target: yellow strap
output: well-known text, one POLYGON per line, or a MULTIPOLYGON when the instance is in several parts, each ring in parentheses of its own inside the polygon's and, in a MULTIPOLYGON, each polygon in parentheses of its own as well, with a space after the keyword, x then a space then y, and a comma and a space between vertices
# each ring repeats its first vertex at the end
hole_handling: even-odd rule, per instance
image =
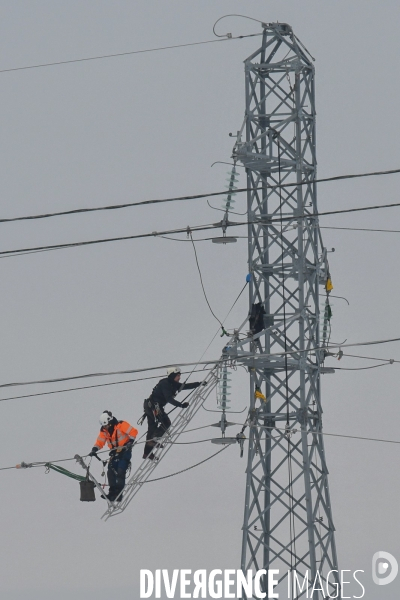
POLYGON ((261 391, 257 390, 255 392, 255 398, 257 398, 265 402, 266 402, 266 396, 261 393, 261 391))

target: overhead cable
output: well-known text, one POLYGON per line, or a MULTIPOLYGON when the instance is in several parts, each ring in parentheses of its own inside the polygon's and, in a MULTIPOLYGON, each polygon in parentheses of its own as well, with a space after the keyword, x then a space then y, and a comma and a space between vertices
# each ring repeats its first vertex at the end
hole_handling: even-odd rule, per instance
MULTIPOLYGON (((17 382, 0 384, 0 388, 5 388, 29 385, 53 383, 87 378, 108 376, 135 373, 166 369, 170 367, 176 366, 176 363, 159 366, 120 371, 93 373, 59 378, 21 382, 17 382)), ((279 352, 262 354, 264 358, 269 357, 280 357, 286 355, 297 355, 306 353, 310 354, 316 351, 337 349, 362 346, 377 345, 400 341, 400 337, 387 339, 369 341, 347 344, 332 344, 328 346, 315 347, 312 351, 302 350, 293 350, 285 352, 279 352)), ((226 358, 221 358, 205 361, 190 362, 180 363, 181 366, 204 365, 214 365, 235 359, 235 357, 227 355, 226 358)), ((239 298, 246 286, 244 286, 238 297, 235 301, 239 298)), ((375 359, 378 360, 386 360, 384 359, 375 359)))
MULTIPOLYGON (((364 441, 370 441, 380 443, 385 443, 398 445, 400 444, 400 440, 393 440, 381 438, 376 438, 368 437, 324 432, 312 431, 306 431, 307 434, 342 438, 347 439, 352 439, 364 441)), ((29 466, 36 467, 45 466, 48 462, 55 463, 73 461, 76 458, 67 458, 51 461, 46 461, 29 463, 29 466)), ((214 454, 199 463, 174 474, 179 474, 206 462, 228 447, 229 445, 226 446, 214 454)), ((277 429, 282 431, 288 433, 287 429, 265 426, 260 427, 264 429, 277 429)), ((15 469, 17 469, 17 466, 1 467, 0 471, 15 469)), ((296 433, 302 430, 289 430, 289 433, 296 433)), ((173 474, 157 479, 164 479, 173 476, 173 474)))
MULTIPOLYGON (((399 207, 400 203, 389 203, 391 204, 378 205, 374 205, 362 207, 346 209, 339 210, 333 211, 326 211, 320 212, 313 214, 309 214, 301 215, 306 218, 324 216, 328 216, 338 214, 352 213, 357 212, 389 208, 399 207)), ((284 218, 283 220, 288 220, 288 218, 284 218)))
POLYGON ((381 363, 379 364, 366 367, 356 367, 352 368, 340 367, 334 367, 335 371, 336 370, 355 371, 368 370, 377 368, 387 366, 391 364, 390 362, 384 362, 386 363, 381 363))
MULTIPOLYGON (((95 388, 108 386, 153 379, 157 379, 161 376, 158 375, 149 377, 139 378, 102 384, 97 384, 89 386, 84 386, 52 391, 11 397, 0 399, 0 402, 5 401, 48 395, 95 388)), ((247 281, 237 296, 227 314, 222 324, 224 324, 248 284, 247 281)), ((203 369, 196 369, 189 371, 182 371, 183 374, 202 373, 209 371, 210 369, 203 367, 203 369)), ((218 329, 200 358, 201 360, 220 330, 218 329)), ((195 367, 199 364, 207 364, 199 362, 192 363, 195 367)), ((198 429, 202 429, 202 427, 185 431, 193 431, 198 429)))
MULTIPOLYGON (((190 470, 199 466, 210 460, 228 448, 231 445, 227 445, 222 448, 210 456, 197 463, 179 471, 168 475, 143 482, 146 483, 160 480, 172 477, 180 474, 190 470)), ((46 466, 48 463, 55 464, 61 462, 65 462, 69 461, 76 460, 75 456, 74 458, 63 459, 54 461, 37 462, 26 464, 21 468, 21 465, 9 467, 0 468, 0 471, 25 468, 38 467, 46 466)))
POLYGON ((213 34, 219 38, 222 38, 228 35, 233 35, 231 34, 217 34, 215 30, 217 23, 226 18, 231 17, 235 17, 247 19, 261 24, 264 26, 266 24, 262 21, 246 15, 236 14, 226 14, 216 20, 213 26, 213 34))
MULTIPOLYGON (((116 382, 112 382, 104 384, 99 384, 91 386, 86 386, 64 390, 60 390, 26 395, 1 399, 0 400, 1 401, 11 400, 24 398, 51 394, 77 390, 88 389, 96 387, 102 387, 112 385, 116 385, 133 381, 138 381, 156 378, 160 376, 155 376, 116 382)), ((189 365, 194 365, 194 369, 189 372, 184 371, 183 374, 197 372, 201 373, 208 371, 206 367, 207 363, 201 361, 213 341, 219 332, 219 329, 218 329, 200 358, 196 363, 192 363, 189 365), (200 364, 204 364, 203 369, 196 370, 196 367, 200 364)), ((249 283, 246 281, 244 285, 234 301, 223 321, 223 325, 249 283)), ((197 429, 187 430, 188 431, 193 431, 197 429)))
POLYGON ((197 253, 191 230, 189 228, 188 231, 193 248, 195 257, 196 264, 200 279, 200 281, 203 293, 205 299, 209 309, 212 315, 217 321, 221 325, 222 335, 228 335, 224 328, 223 324, 220 320, 215 314, 211 306, 206 293, 203 281, 202 274, 199 263, 197 253))
MULTIPOLYGON (((400 441, 394 440, 375 438, 366 437, 349 435, 340 434, 336 434, 332 433, 322 432, 320 435, 335 437, 354 439, 368 441, 393 444, 400 444, 400 441)), ((311 433, 315 433, 317 432, 313 432, 311 433)))
MULTIPOLYGON (((141 381, 155 379, 159 379, 160 375, 156 375, 158 376, 153 376, 114 382, 110 382, 101 384, 64 389, 60 390, 56 390, 48 392, 43 392, 11 397, 5 398, 1 398, 0 402, 34 397, 54 394, 58 394, 67 392, 97 388, 108 386, 118 385, 128 383, 141 381)), ((204 373, 210 369, 200 369, 193 371, 182 371, 182 374, 192 373, 195 372, 195 373, 199 372, 204 373)))
MULTIPOLYGON (((128 236, 123 236, 62 244, 58 244, 28 248, 0 251, 0 258, 5 258, 9 256, 16 256, 38 252, 58 250, 113 242, 154 237, 161 237, 182 233, 187 233, 188 229, 194 232, 212 230, 223 225, 221 221, 220 223, 208 224, 175 229, 171 230, 155 231, 147 233, 128 236)), ((378 205, 348 209, 333 211, 327 211, 315 213, 308 213, 301 215, 286 217, 257 219, 240 222, 229 222, 224 225, 227 227, 232 227, 245 226, 251 224, 259 225, 264 227, 271 226, 277 223, 302 219, 311 219, 323 216, 334 215, 387 208, 400 207, 400 202, 383 205, 378 205)))
MULTIPOLYGON (((0 223, 39 219, 101 211, 116 210, 145 205, 194 200, 215 196, 226 195, 226 190, 218 192, 213 192, 202 194, 190 195, 160 199, 145 200, 143 201, 89 208, 81 208, 63 211, 18 217, 6 218, 0 218, 0 223)), ((269 189, 274 189, 307 185, 314 183, 319 183, 349 179, 400 173, 400 169, 345 175, 305 181, 294 183, 279 184, 267 187, 269 189)), ((252 191, 265 189, 263 188, 249 188, 238 188, 235 193, 252 191)), ((382 207, 397 206, 399 204, 390 204, 382 207)))
MULTIPOLYGON (((343 227, 327 226, 323 226, 319 225, 319 229, 336 230, 354 231, 367 232, 373 232, 396 233, 400 233, 400 230, 387 229, 367 228, 343 227)), ((174 241, 190 243, 190 240, 182 238, 175 238, 161 235, 160 238, 172 241, 174 241)), ((216 237, 208 237, 204 238, 196 238, 195 242, 208 241, 212 241, 216 237)), ((235 235, 235 239, 248 239, 248 236, 235 235)))
POLYGON ((220 39, 216 39, 168 46, 132 51, 89 57, 60 61, 17 67, 4 69, 0 69, 0 73, 10 72, 54 66, 98 60, 120 57, 138 54, 148 53, 191 46, 204 45, 212 43, 228 41, 260 36, 263 33, 259 33, 255 34, 251 34, 239 36, 231 36, 220 39))
MULTIPOLYGON (((330 433, 323 431, 318 431, 312 430, 304 431, 295 427, 290 429, 284 428, 277 428, 279 427, 260 425, 262 426, 254 425, 250 425, 250 427, 271 430, 275 430, 282 431, 284 435, 298 433, 306 433, 310 435, 327 436, 360 440, 377 442, 382 443, 396 444, 400 444, 400 440, 392 440, 380 438, 375 438, 360 436, 348 435, 342 434, 330 433)), ((238 422, 234 424, 239 425, 238 422)))
MULTIPOLYGON (((357 231, 370 232, 375 232, 396 233, 400 233, 400 230, 383 229, 369 228, 364 228, 344 227, 319 226, 320 229, 339 230, 357 231)), ((172 239, 174 238, 170 238, 168 239, 172 239)), ((199 241, 201 240, 197 240, 195 241, 199 241)))
MULTIPOLYGON (((400 338, 390 338, 392 339, 379 340, 348 344, 332 344, 327 347, 319 348, 315 348, 315 350, 330 350, 335 348, 339 349, 349 347, 365 346, 372 345, 377 345, 385 343, 389 343, 393 342, 400 341, 400 338)), ((296 355, 300 351, 294 351, 289 353, 291 354, 295 353, 296 355)))
MULTIPOLYGON (((152 237, 158 237, 166 234, 187 233, 187 227, 185 228, 177 229, 158 232, 156 231, 150 233, 140 234, 129 236, 123 236, 86 241, 63 244, 57 244, 48 246, 2 251, 0 253, 0 257, 14 256, 33 253, 43 251, 47 251, 64 249, 90 245, 137 239, 152 237)), ((190 227, 192 231, 199 231, 215 229, 216 225, 210 225, 190 227)))
MULTIPOLYGON (((241 296, 248 284, 248 283, 247 279, 246 282, 243 287, 234 301, 225 317, 222 322, 222 327, 223 327, 230 314, 241 296)), ((194 369, 196 368, 198 364, 201 364, 200 360, 201 361, 210 347, 220 330, 218 329, 213 336, 197 362, 193 368, 194 369)), ((189 375, 188 379, 191 376, 189 375)))
POLYGON ((343 356, 354 358, 369 360, 380 361, 386 361, 390 363, 400 363, 400 360, 391 359, 381 358, 367 357, 369 356, 351 355, 353 354, 344 353, 343 356))
MULTIPOLYGON (((88 378, 127 374, 137 373, 165 369, 176 366, 176 363, 165 365, 160 366, 120 371, 93 373, 81 375, 67 377, 33 381, 9 383, 0 385, 0 388, 4 388, 20 386, 39 384, 55 383, 60 382, 88 378)), ((187 366, 203 364, 205 365, 216 364, 221 360, 219 359, 214 361, 212 360, 193 363, 180 363, 181 366, 187 366)))
POLYGON ((171 474, 157 478, 151 479, 143 482, 141 483, 146 483, 153 482, 169 478, 179 474, 183 473, 203 464, 211 459, 215 457, 222 452, 227 449, 230 445, 228 444, 207 458, 187 468, 171 474))
MULTIPOLYGON (((79 242, 72 242, 65 244, 53 244, 49 246, 36 246, 32 248, 17 248, 13 250, 4 250, 0 251, 0 258, 4 258, 29 254, 33 254, 37 252, 46 252, 54 250, 64 250, 70 248, 77 248, 83 246, 92 246, 98 244, 106 244, 112 242, 118 242, 130 240, 135 240, 154 237, 163 237, 167 235, 181 233, 187 233, 188 227, 177 229, 171 229, 164 231, 153 231, 150 233, 142 233, 134 235, 130 235, 79 242)), ((307 214, 302 216, 277 218, 270 219, 266 222, 258 220, 252 221, 246 221, 234 223, 230 222, 226 223, 226 227, 238 227, 248 225, 258 225, 269 226, 279 222, 287 221, 291 221, 302 218, 310 219, 321 216, 361 211, 362 210, 373 210, 379 208, 387 208, 396 206, 400 206, 400 202, 395 204, 350 209, 319 213, 307 214)), ((191 231, 204 231, 215 230, 216 227, 221 227, 221 223, 213 223, 215 224, 198 225, 189 227, 191 231)))

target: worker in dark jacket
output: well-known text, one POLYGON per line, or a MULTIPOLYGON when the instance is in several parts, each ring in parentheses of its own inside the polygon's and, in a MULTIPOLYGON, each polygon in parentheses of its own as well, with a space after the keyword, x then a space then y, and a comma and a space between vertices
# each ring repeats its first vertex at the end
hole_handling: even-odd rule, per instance
POLYGON ((158 444, 156 438, 161 438, 171 425, 171 421, 163 408, 169 403, 176 407, 185 408, 189 406, 189 402, 178 402, 175 398, 176 394, 182 390, 194 389, 200 386, 202 382, 197 382, 181 384, 180 382, 181 372, 180 367, 172 367, 167 370, 167 377, 160 380, 153 390, 149 399, 144 400, 144 410, 148 423, 148 428, 143 458, 155 459, 152 449, 158 444))

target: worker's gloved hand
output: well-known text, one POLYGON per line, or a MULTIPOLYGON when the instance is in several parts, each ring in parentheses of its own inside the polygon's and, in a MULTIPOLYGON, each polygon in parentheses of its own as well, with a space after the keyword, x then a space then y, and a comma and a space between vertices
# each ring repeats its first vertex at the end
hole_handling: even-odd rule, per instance
POLYGON ((93 447, 90 453, 89 452, 89 456, 93 457, 94 456, 96 455, 99 449, 97 447, 93 447))
POLYGON ((180 404, 181 408, 186 408, 190 405, 189 404, 188 402, 184 402, 180 404))
POLYGON ((116 455, 116 450, 114 449, 112 450, 111 450, 109 454, 110 458, 114 458, 116 455))

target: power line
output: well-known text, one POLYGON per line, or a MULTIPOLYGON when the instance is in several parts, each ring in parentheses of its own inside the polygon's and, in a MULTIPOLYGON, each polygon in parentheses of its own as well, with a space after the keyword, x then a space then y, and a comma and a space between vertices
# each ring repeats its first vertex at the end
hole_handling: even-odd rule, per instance
MULTIPOLYGON (((38 393, 0 399, 0 402, 5 401, 20 399, 67 392, 94 388, 121 384, 138 381, 154 379, 158 379, 160 375, 115 382, 111 382, 103 384, 97 384, 89 386, 84 386, 73 388, 38 393)), ((247 280, 245 284, 234 301, 223 322, 224 324, 248 284, 247 280)), ((196 365, 203 364, 207 364, 205 361, 201 363, 201 359, 204 355, 219 332, 219 329, 217 331, 198 362, 190 364, 196 365)), ((211 369, 205 368, 202 369, 182 372, 183 374, 202 373, 209 371, 211 369)), ((202 429, 203 427, 198 428, 185 431, 185 433, 189 431, 194 431, 198 429, 202 429)))
MULTIPOLYGON (((13 397, 4 398, 0 399, 0 402, 18 399, 22 399, 40 396, 63 393, 68 392, 89 389, 122 384, 133 382, 155 379, 157 379, 161 376, 153 376, 147 377, 107 383, 88 386, 85 386, 53 391, 24 395, 13 397)), ((183 371, 182 374, 193 373, 199 372, 204 373, 211 369, 200 369, 193 371, 183 371)))
MULTIPOLYGON (((115 210, 147 205, 173 202, 195 200, 214 196, 227 195, 227 190, 202 194, 190 195, 160 199, 155 199, 100 207, 88 208, 81 208, 63 211, 18 217, 6 218, 0 218, 0 223, 4 223, 28 220, 33 220, 93 212, 115 210)), ((345 175, 300 182, 267 186, 271 189, 302 186, 312 183, 319 183, 349 179, 400 173, 400 169, 393 170, 345 175)), ((254 191, 261 188, 238 188, 235 193, 254 191)), ((383 207, 398 206, 398 204, 390 204, 383 207)), ((333 213, 318 213, 321 214, 335 214, 333 213)))
MULTIPOLYGON (((341 214, 357 212, 389 208, 399 207, 400 203, 389 203, 391 204, 379 205, 375 205, 355 208, 345 209, 334 211, 327 211, 309 214, 305 214, 300 216, 299 218, 308 218, 324 216, 329 216, 337 214, 341 214)), ((282 219, 284 221, 290 220, 287 217, 282 219)))
MULTIPOLYGON (((177 362, 173 364, 163 365, 161 366, 136 369, 121 371, 107 372, 95 373, 51 379, 21 382, 17 382, 4 384, 0 384, 0 388, 4 388, 31 385, 53 383, 87 378, 108 376, 115 375, 130 374, 165 369, 176 366, 177 362)), ((217 360, 212 360, 193 363, 180 363, 181 366, 187 366, 203 364, 205 365, 216 364, 221 360, 217 360)))
MULTIPOLYGON (((50 379, 0 384, 0 388, 4 388, 31 385, 53 383, 88 378, 137 373, 163 369, 176 366, 176 363, 159 366, 120 371, 94 373, 50 379)), ((346 344, 333 344, 328 347, 324 346, 313 348, 317 351, 324 350, 328 350, 353 347, 376 345, 400 341, 400 337, 381 340, 365 341, 365 342, 346 344)), ((180 363, 181 366, 201 365, 215 365, 225 361, 229 361, 233 358, 228 355, 226 359, 221 358, 212 360, 180 363)), ((306 351, 294 350, 293 351, 270 353, 263 355, 266 357, 272 357, 296 354, 306 351)), ((231 308, 231 310, 246 287, 246 284, 242 289, 231 308)), ((376 360, 386 360, 384 359, 373 359, 376 360)))
MULTIPOLYGON (((59 250, 77 247, 106 243, 153 237, 162 237, 167 235, 200 231, 213 230, 218 227, 222 227, 222 222, 217 223, 201 225, 162 231, 155 231, 148 233, 117 237, 62 244, 57 244, 46 246, 0 251, 0 258, 3 258, 46 251, 59 250)), ((369 206, 356 208, 299 215, 295 219, 310 219, 324 216, 387 208, 400 207, 400 202, 390 204, 369 206)), ((284 217, 265 220, 255 220, 240 222, 230 222, 226 223, 226 227, 234 227, 243 226, 251 224, 259 224, 265 226, 271 226, 277 223, 288 221, 292 221, 294 217, 284 217)))
MULTIPOLYGON (((48 392, 43 392, 18 396, 4 398, 0 399, 0 402, 41 396, 50 395, 74 391, 104 387, 129 383, 154 379, 158 379, 161 375, 147 377, 128 380, 91 385, 52 391, 48 392)), ((381 364, 368 367, 352 368, 332 367, 336 370, 361 370, 370 369, 395 363, 400 363, 400 361, 392 359, 374 358, 355 355, 350 355, 346 353, 342 356, 364 359, 387 361, 381 364)), ((210 369, 198 369, 200 370, 188 371, 182 371, 182 374, 203 373, 207 372, 210 369)), ((234 303, 235 304, 247 285, 247 282, 239 294, 234 303)))
MULTIPOLYGON (((377 442, 381 443, 400 444, 400 440, 392 440, 359 436, 340 434, 324 432, 325 431, 306 431, 307 434, 319 436, 327 436, 360 440, 377 442)), ((268 426, 250 425, 250 427, 254 427, 263 429, 283 431, 286 434, 301 432, 304 433, 302 430, 294 429, 281 428, 268 426)))
POLYGON ((392 363, 388 362, 384 362, 386 363, 383 363, 366 367, 349 368, 341 367, 332 367, 336 370, 356 371, 374 369, 380 367, 387 366, 392 363))
MULTIPOLYGON (((143 482, 144 483, 152 482, 157 481, 175 476, 190 470, 199 466, 210 460, 225 450, 230 446, 228 444, 210 456, 197 463, 179 471, 168 475, 143 482)), ((69 461, 76 460, 74 456, 74 458, 70 458, 54 461, 38 462, 30 463, 23 468, 40 467, 45 466, 50 463, 55 464, 61 462, 65 462, 69 461)), ((14 466, 10 467, 6 467, 0 468, 0 471, 8 470, 13 469, 20 469, 20 466, 14 466)), ((178 442, 173 442, 171 443, 175 444, 178 442)), ((207 440, 200 440, 203 441, 209 441, 207 440)), ((84 456, 87 457, 88 455, 84 456)), ((108 452, 108 450, 105 451, 108 452)))
MULTIPOLYGON (((394 444, 398 445, 400 444, 400 440, 394 440, 379 438, 374 438, 368 437, 322 432, 312 431, 308 431, 305 433, 312 435, 328 436, 348 439, 352 439, 364 441, 370 441, 380 443, 394 444)), ((30 463, 30 466, 35 467, 45 466, 49 462, 53 464, 75 460, 75 458, 67 458, 56 460, 30 463)), ((157 479, 164 479, 188 470, 206 462, 218 454, 229 446, 229 444, 217 452, 199 463, 176 473, 157 479)), ((287 429, 265 426, 256 426, 265 429, 277 429, 282 431, 288 433, 287 429)), ((0 471, 15 469, 18 468, 15 466, 6 467, 0 468, 0 471)), ((294 433, 298 431, 290 430, 294 433)), ((108 453, 108 450, 103 451, 108 453)), ((209 427, 209 425, 202 427, 209 427)), ((201 441, 207 441, 206 439, 201 441)), ((183 433, 189 432, 187 431, 183 433)))
POLYGON ((183 473, 203 464, 216 456, 225 450, 230 446, 228 444, 221 449, 216 452, 207 458, 203 460, 198 463, 180 471, 161 477, 145 481, 145 482, 142 483, 147 483, 161 480, 172 477, 179 474, 183 473))
MULTIPOLYGON (((350 347, 365 346, 372 345, 376 345, 398 341, 400 341, 400 338, 390 338, 392 339, 379 340, 348 344, 332 344, 326 347, 315 348, 315 350, 329 350, 337 348, 338 349, 350 347)), ((289 354, 298 354, 299 352, 293 351, 289 354)), ((380 360, 379 358, 375 360, 380 360)))
MULTIPOLYGON (((172 241, 185 242, 191 243, 191 240, 184 239, 180 238, 174 238, 167 236, 165 236, 161 235, 160 238, 172 241)), ((211 241, 215 239, 215 236, 213 237, 202 238, 198 238, 194 241, 197 243, 197 242, 206 241, 211 241)), ((237 236, 236 234, 235 238, 238 239, 248 239, 247 236, 237 236)))
MULTIPOLYGON (((122 241, 152 237, 158 237, 167 234, 186 233, 188 228, 182 228, 180 229, 170 230, 159 232, 155 231, 150 233, 140 234, 129 236, 121 236, 113 238, 106 238, 95 240, 63 244, 57 244, 48 246, 2 251, 0 253, 0 257, 4 258, 8 256, 15 256, 43 251, 47 251, 64 249, 83 246, 120 241, 122 241)), ((192 231, 199 231, 215 229, 216 225, 210 225, 190 227, 192 231)), ((237 225, 242 225, 241 223, 237 225)))
MULTIPOLYGON (((222 323, 223 326, 242 294, 246 287, 248 283, 247 279, 245 284, 234 301, 228 312, 225 317, 222 323)), ((205 355, 208 350, 219 332, 219 328, 210 341, 200 357, 194 368, 196 368, 198 364, 202 364, 200 362, 205 355)), ((190 375, 189 376, 187 379, 189 379, 190 375)))
POLYGON ((394 444, 400 444, 400 441, 394 440, 383 439, 366 437, 349 435, 339 434, 329 433, 323 432, 319 434, 316 432, 309 432, 318 435, 322 435, 336 437, 353 439, 376 442, 394 444))
POLYGON ((0 73, 10 72, 54 66, 98 60, 147 53, 192 46, 203 45, 219 42, 224 42, 230 40, 236 40, 263 35, 260 33, 258 34, 250 34, 246 35, 225 37, 224 39, 215 39, 203 41, 160 47, 148 49, 124 52, 105 55, 60 61, 17 67, 5 69, 1 69, 0 73))
MULTIPOLYGON (((371 228, 362 228, 342 227, 338 227, 320 226, 320 229, 344 230, 355 231, 379 232, 392 233, 400 233, 400 230, 379 229, 371 228)), ((173 238, 168 238, 171 239, 173 238)), ((198 241, 200 240, 195 240, 198 241)))
MULTIPOLYGON (((383 229, 369 228, 342 227, 326 226, 321 226, 320 224, 319 229, 336 230, 361 231, 362 232, 373 232, 396 233, 400 233, 400 230, 383 229)), ((191 241, 186 239, 180 238, 174 238, 167 236, 160 236, 160 238, 172 241, 185 242, 189 242, 191 241)), ((196 243, 202 241, 212 241, 215 237, 208 237, 206 238, 197 238, 195 241, 196 243)), ((247 236, 234 236, 238 239, 247 239, 247 236)))
MULTIPOLYGON (((116 382, 112 382, 104 384, 99 384, 91 386, 84 386, 76 388, 71 388, 64 390, 57 390, 55 391, 38 393, 0 399, 0 401, 5 401, 24 398, 33 397, 78 390, 114 385, 136 381, 158 378, 159 376, 148 377, 116 382)), ((246 282, 234 301, 223 322, 224 324, 248 284, 247 280, 246 282)), ((218 329, 197 363, 190 363, 190 365, 195 365, 195 367, 201 364, 208 365, 206 361, 201 362, 201 360, 215 338, 219 331, 218 329)), ((190 375, 195 372, 203 373, 210 370, 204 367, 203 369, 195 370, 188 372, 182 372, 185 373, 190 373, 190 375)), ((186 431, 194 431, 201 428, 197 428, 186 431)), ((114 374, 116 373, 107 373, 103 375, 114 374)), ((90 374, 89 377, 97 375, 94 374, 90 374)), ((43 382, 35 382, 37 383, 44 383, 43 382)), ((165 367, 159 367, 160 369, 165 367)))
POLYGON ((193 247, 195 258, 196 264, 200 279, 200 281, 203 293, 205 299, 209 309, 212 315, 217 321, 220 324, 223 334, 226 334, 223 324, 213 311, 207 296, 204 285, 201 271, 198 259, 197 252, 193 238, 192 233, 189 229, 190 239, 193 247))
POLYGON ((400 363, 400 360, 391 359, 379 358, 370 357, 357 355, 353 355, 345 353, 342 355, 347 357, 363 359, 369 360, 382 361, 386 361, 390 363, 400 363))

